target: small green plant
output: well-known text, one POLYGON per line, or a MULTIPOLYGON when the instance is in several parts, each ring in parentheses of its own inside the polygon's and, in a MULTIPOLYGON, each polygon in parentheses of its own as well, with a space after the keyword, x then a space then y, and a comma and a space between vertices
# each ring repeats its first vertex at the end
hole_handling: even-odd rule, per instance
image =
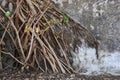
POLYGON ((71 21, 69 21, 69 17, 67 15, 63 14, 63 21, 66 25, 67 24, 71 21))
POLYGON ((10 13, 11 15, 10 11, 7 11, 5 14, 6 17, 10 17, 10 13))

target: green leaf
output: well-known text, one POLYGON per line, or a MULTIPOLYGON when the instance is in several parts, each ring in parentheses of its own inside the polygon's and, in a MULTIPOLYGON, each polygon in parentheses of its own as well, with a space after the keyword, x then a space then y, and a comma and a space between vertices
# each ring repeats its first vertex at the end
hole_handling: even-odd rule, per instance
POLYGON ((7 11, 5 14, 6 17, 10 17, 10 13, 11 15, 10 11, 7 11))
POLYGON ((63 22, 66 24, 70 23, 69 22, 69 17, 67 15, 63 15, 63 22))

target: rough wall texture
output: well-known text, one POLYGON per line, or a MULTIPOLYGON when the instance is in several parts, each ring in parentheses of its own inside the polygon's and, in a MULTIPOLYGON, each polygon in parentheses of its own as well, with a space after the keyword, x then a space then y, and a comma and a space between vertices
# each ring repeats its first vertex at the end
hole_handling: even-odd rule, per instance
POLYGON ((119 37, 120 33, 120 0, 52 0, 57 4, 59 4, 61 9, 74 19, 76 21, 80 23, 84 26, 88 28, 95 36, 100 42, 100 50, 103 50, 109 52, 120 51, 120 35, 119 37))
POLYGON ((89 29, 94 35, 100 43, 99 50, 99 60, 95 59, 94 49, 82 47, 81 46, 78 52, 73 58, 73 66, 80 74, 84 73, 82 74, 105 74, 107 73, 115 75, 120 75, 120 35, 120 0, 51 0, 54 1, 58 6, 59 4, 60 9, 65 12, 77 22, 89 29))

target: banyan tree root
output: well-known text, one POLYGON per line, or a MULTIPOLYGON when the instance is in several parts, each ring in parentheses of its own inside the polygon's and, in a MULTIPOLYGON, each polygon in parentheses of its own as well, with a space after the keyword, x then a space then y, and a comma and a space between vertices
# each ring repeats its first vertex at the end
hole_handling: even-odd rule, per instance
MULTIPOLYGON (((60 72, 64 73, 68 72, 69 73, 74 72, 74 71, 71 64, 72 62, 71 49, 73 52, 77 48, 77 44, 79 47, 82 43, 81 40, 84 39, 86 43, 87 43, 89 47, 97 48, 98 45, 96 40, 92 34, 86 29, 79 24, 76 23, 71 19, 64 13, 58 9, 48 0, 7 0, 10 2, 14 4, 14 10, 10 16, 6 16, 3 14, 6 14, 6 9, 5 11, 4 7, 0 6, 0 11, 2 11, 2 17, 8 20, 6 21, 2 21, 2 22, 0 26, 3 30, 4 31, 3 33, 8 35, 9 36, 9 40, 11 40, 11 45, 8 46, 14 46, 14 51, 3 49, 8 47, 3 47, 1 50, 1 54, 3 54, 9 55, 12 59, 14 59, 13 63, 13 67, 18 65, 19 63, 21 69, 23 70, 27 68, 32 69, 38 69, 43 72, 51 72, 49 71, 56 72, 60 72), (3 24, 8 24, 7 27, 3 24)), ((5 40, 4 39, 6 35, 2 35, 1 38, 1 42, 5 42, 5 46, 7 44, 5 40)), ((6 57, 3 55, 3 56, 1 55, 1 57, 6 57)), ((5 61, 2 63, 6 63, 5 61)))

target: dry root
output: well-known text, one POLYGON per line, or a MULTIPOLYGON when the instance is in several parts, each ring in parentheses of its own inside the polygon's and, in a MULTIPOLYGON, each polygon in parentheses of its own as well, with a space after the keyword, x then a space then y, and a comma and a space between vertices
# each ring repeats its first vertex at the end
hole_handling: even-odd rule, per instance
MULTIPOLYGON (((80 40, 82 38, 84 38, 84 35, 87 35, 86 42, 91 43, 92 46, 95 47, 95 45, 93 45, 95 40, 93 36, 92 38, 90 32, 84 28, 77 24, 78 25, 75 24, 73 20, 69 19, 69 17, 56 8, 49 0, 16 0, 11 2, 14 3, 15 8, 13 13, 12 14, 12 15, 7 18, 7 23, 4 22, 3 17, 0 21, 5 23, 0 25, 4 30, 4 31, 1 37, 1 42, 5 42, 5 46, 7 44, 5 40, 4 39, 7 33, 8 36, 11 41, 11 45, 14 46, 14 51, 6 51, 4 48, 6 47, 1 47, 1 54, 6 54, 10 56, 15 60, 14 62, 21 65, 22 69, 24 69, 29 66, 31 68, 38 69, 38 68, 43 72, 48 72, 52 70, 52 72, 60 72, 64 73, 68 72, 69 73, 74 72, 70 62, 71 53, 69 52, 71 48, 70 45, 70 43, 77 43, 78 44, 80 40), (77 39, 73 40, 73 35, 77 35, 74 37, 81 36, 81 38, 79 39, 77 41, 77 39), (88 40, 93 40, 93 44, 92 42, 88 40)), ((4 15, 6 12, 1 6, 0 8, 0 12, 1 10, 4 15)), ((74 47, 75 48, 77 46, 74 46, 74 47)), ((77 45, 76 44, 72 44, 75 45, 77 45)))

